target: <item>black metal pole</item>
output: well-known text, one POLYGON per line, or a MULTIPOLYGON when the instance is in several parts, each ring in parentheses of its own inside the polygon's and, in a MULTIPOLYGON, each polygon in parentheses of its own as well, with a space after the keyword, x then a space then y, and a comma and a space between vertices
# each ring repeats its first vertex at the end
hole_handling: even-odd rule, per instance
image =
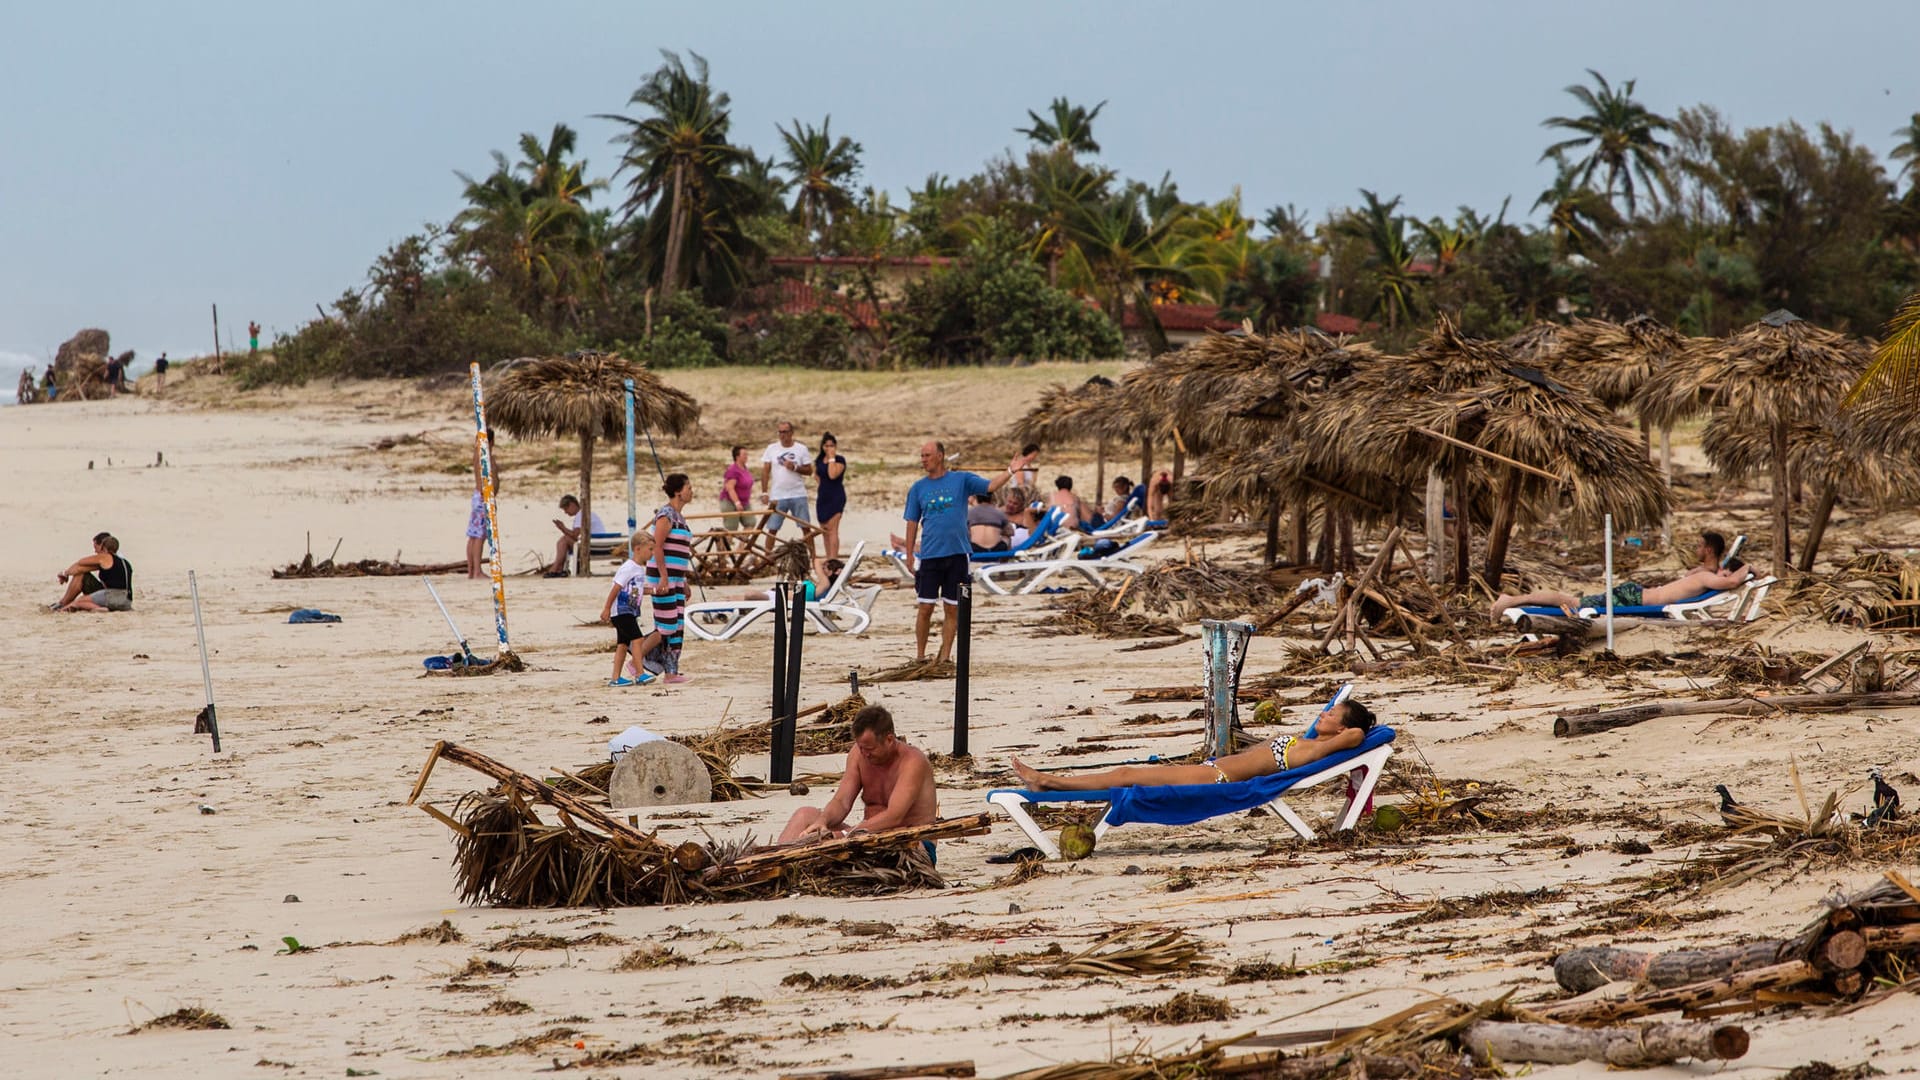
POLYGON ((959 757, 969 756, 968 739, 971 606, 971 581, 960 584, 954 657, 955 661, 953 755, 959 757))
POLYGON ((806 594, 804 581, 797 581, 790 584, 791 613, 789 618, 788 655, 786 664, 787 688, 783 722, 787 752, 787 773, 790 781, 792 755, 797 737, 797 716, 800 706, 800 691, 804 634, 806 619, 806 594))
POLYGON ((774 585, 774 637, 771 704, 770 709, 771 728, 769 780, 773 783, 790 783, 792 778, 793 728, 784 718, 790 714, 787 705, 788 680, 786 667, 788 634, 787 583, 779 582, 774 585))

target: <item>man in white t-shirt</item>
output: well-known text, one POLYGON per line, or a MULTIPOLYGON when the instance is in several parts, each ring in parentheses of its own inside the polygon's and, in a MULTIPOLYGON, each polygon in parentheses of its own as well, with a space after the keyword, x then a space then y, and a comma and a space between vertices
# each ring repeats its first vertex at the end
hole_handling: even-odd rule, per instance
MULTIPOLYGON (((580 509, 580 504, 574 495, 568 493, 559 501, 559 507, 568 517, 564 519, 551 519, 561 535, 556 546, 556 558, 543 576, 549 578, 565 577, 568 573, 567 566, 578 542, 588 542, 590 538, 582 535, 580 509)), ((597 534, 607 532, 597 511, 591 515, 591 532, 597 534)))
POLYGON ((762 500, 775 511, 767 526, 769 532, 777 533, 788 516, 802 523, 811 523, 807 502, 806 477, 813 474, 814 466, 809 449, 795 441, 793 424, 782 420, 777 427, 778 440, 769 445, 763 454, 761 476, 762 500))

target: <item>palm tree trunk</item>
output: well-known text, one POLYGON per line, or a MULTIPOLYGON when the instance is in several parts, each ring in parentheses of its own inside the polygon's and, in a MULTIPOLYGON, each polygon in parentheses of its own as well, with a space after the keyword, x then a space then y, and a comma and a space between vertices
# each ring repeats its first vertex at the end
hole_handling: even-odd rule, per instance
POLYGON ((580 434, 581 454, 581 465, 579 498, 580 506, 580 534, 576 542, 576 575, 583 578, 591 573, 592 499, 591 482, 594 435, 584 431, 580 434))
POLYGON ((1471 526, 1467 482, 1467 467, 1464 460, 1455 465, 1451 487, 1455 514, 1454 561, 1454 575, 1456 588, 1464 591, 1470 583, 1471 526))
POLYGON ((1522 477, 1518 470, 1508 465, 1494 519, 1489 530, 1484 576, 1489 589, 1498 594, 1504 571, 1504 562, 1517 512, 1522 477))
POLYGON ((1814 508, 1797 568, 1803 573, 1811 573, 1821 543, 1837 499, 1838 489, 1836 484, 1829 482, 1824 488, 1814 508))
POLYGON ((672 191, 672 204, 669 211, 669 228, 661 287, 661 294, 663 301, 670 298, 677 289, 685 232, 689 215, 685 206, 685 164, 683 160, 675 163, 672 191))
POLYGON ((1780 570, 1792 566, 1789 507, 1789 488, 1787 460, 1787 433, 1784 421, 1776 421, 1771 430, 1772 454, 1772 522, 1774 534, 1774 566, 1780 570))

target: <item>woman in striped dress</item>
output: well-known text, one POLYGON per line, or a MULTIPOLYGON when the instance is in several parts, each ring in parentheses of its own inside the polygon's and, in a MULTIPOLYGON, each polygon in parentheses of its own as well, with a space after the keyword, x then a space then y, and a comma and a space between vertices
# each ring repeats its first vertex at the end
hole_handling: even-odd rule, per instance
POLYGON ((655 512, 653 521, 654 555, 648 562, 646 587, 652 598, 653 630, 642 644, 648 667, 660 669, 667 684, 683 683, 690 679, 678 670, 683 637, 687 579, 691 562, 691 530, 682 513, 693 497, 690 482, 685 474, 675 473, 666 477, 663 489, 669 501, 655 512))

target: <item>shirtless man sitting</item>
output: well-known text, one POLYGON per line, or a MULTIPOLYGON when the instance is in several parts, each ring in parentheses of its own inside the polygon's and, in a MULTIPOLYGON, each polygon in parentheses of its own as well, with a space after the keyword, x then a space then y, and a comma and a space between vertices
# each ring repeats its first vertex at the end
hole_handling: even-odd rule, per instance
MULTIPOLYGON (((803 808, 795 812, 777 840, 782 845, 904 826, 930 824, 938 818, 937 795, 931 765, 923 752, 897 739, 889 710, 871 704, 860 710, 851 724, 855 747, 849 752, 842 781, 824 809, 803 808), (864 805, 864 817, 858 827, 848 829, 845 824, 857 796, 864 805)), ((929 859, 935 859, 934 844, 924 842, 929 859)))
MULTIPOLYGON (((1691 598, 1706 592, 1738 588, 1751 574, 1737 558, 1724 567, 1726 540, 1719 532, 1705 531, 1696 547, 1696 565, 1674 582, 1650 588, 1630 581, 1617 584, 1613 590, 1613 607, 1662 606, 1691 598)), ((1555 590, 1516 595, 1503 594, 1495 600, 1490 610, 1491 617, 1497 622, 1508 608, 1530 606, 1555 606, 1572 615, 1582 608, 1605 609, 1606 593, 1576 596, 1555 590)))
POLYGON ((1351 698, 1320 713, 1313 737, 1286 735, 1254 747, 1196 765, 1161 765, 1127 766, 1074 776, 1058 776, 1038 771, 1013 757, 1012 767, 1030 790, 1094 791, 1120 787, 1238 782, 1299 767, 1340 752, 1358 748, 1377 719, 1369 709, 1351 698))

